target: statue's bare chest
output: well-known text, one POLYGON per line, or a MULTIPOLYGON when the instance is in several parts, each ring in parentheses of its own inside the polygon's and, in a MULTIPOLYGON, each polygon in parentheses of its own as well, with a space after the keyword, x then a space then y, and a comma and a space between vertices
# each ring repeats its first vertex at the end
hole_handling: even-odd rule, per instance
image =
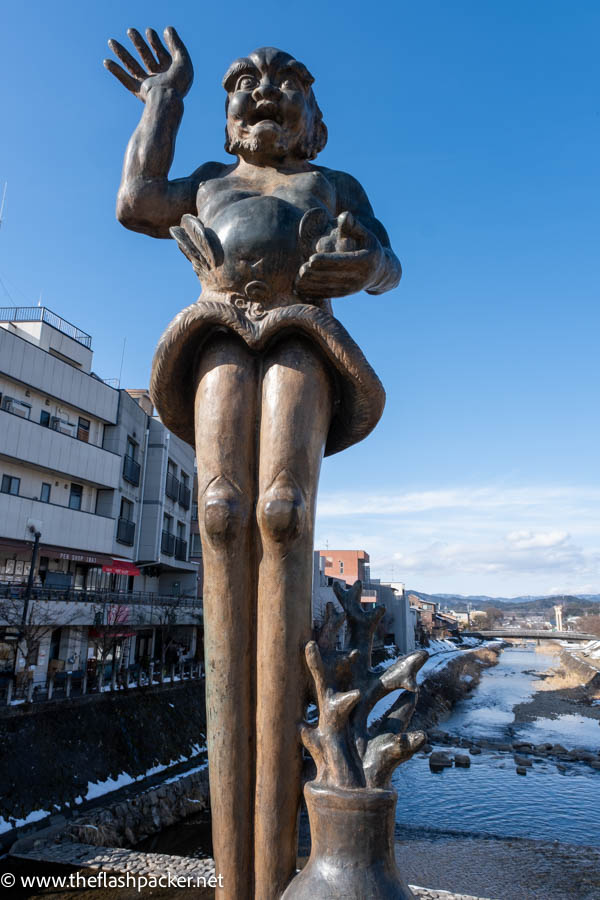
POLYGON ((261 217, 261 208, 280 204, 291 207, 289 211, 293 216, 292 209, 301 217, 308 209, 318 206, 324 207, 333 217, 336 213, 336 193, 332 184, 322 173, 314 171, 292 174, 280 174, 271 170, 263 173, 259 170, 257 177, 252 179, 244 178, 231 174, 222 178, 212 179, 200 185, 197 194, 197 208, 199 217, 207 226, 214 227, 225 220, 232 224, 237 217, 244 218, 251 211, 261 217))

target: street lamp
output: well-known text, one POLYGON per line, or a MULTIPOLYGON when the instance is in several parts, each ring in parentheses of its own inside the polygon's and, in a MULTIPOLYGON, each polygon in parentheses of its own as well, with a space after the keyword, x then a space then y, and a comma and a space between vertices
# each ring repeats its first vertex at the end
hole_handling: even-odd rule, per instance
POLYGON ((29 606, 31 599, 35 569, 41 535, 41 522, 34 520, 28 520, 27 529, 34 537, 31 561, 27 584, 24 597, 20 631, 18 637, 15 648, 14 673, 16 677, 17 671, 19 645, 25 634, 29 606))

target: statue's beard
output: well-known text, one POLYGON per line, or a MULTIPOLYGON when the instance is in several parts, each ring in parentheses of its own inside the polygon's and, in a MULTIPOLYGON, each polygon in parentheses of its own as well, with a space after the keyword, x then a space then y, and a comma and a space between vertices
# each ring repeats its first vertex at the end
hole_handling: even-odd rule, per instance
POLYGON ((263 134, 246 137, 234 136, 229 143, 229 149, 231 153, 239 155, 240 153, 247 152, 254 153, 267 150, 277 156, 285 156, 289 149, 289 140, 285 134, 278 134, 274 140, 272 135, 263 134))

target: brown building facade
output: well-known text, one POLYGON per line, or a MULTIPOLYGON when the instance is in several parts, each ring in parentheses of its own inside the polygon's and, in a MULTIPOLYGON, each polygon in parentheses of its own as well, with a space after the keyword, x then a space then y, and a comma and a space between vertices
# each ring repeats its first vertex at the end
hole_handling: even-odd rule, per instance
POLYGON ((347 585, 351 585, 357 580, 361 580, 363 584, 370 581, 370 556, 365 550, 320 550, 318 554, 325 559, 324 575, 326 576, 344 580, 347 585))

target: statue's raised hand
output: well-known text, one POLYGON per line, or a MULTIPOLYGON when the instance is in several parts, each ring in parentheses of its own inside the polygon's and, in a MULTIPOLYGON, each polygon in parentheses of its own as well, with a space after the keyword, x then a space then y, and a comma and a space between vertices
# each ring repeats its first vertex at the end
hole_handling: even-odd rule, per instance
POLYGON ((127 89, 144 102, 149 91, 155 86, 173 90, 182 98, 186 95, 193 81, 193 66, 186 48, 173 26, 164 30, 164 37, 167 48, 162 43, 156 31, 150 28, 146 29, 147 43, 136 29, 130 28, 127 33, 139 55, 143 66, 132 56, 124 46, 114 39, 108 41, 109 47, 128 71, 111 59, 104 59, 104 65, 127 89))

